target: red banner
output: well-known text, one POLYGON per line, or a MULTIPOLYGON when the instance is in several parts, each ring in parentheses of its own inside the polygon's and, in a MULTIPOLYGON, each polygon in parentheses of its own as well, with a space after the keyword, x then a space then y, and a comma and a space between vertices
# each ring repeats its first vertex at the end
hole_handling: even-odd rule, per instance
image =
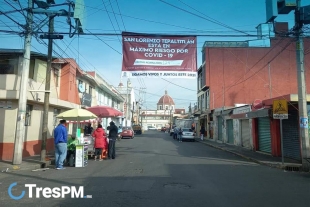
POLYGON ((130 78, 152 77, 169 78, 197 78, 197 53, 196 46, 197 48, 196 36, 161 36, 123 33, 122 37, 123 43, 123 55, 122 76, 130 78))

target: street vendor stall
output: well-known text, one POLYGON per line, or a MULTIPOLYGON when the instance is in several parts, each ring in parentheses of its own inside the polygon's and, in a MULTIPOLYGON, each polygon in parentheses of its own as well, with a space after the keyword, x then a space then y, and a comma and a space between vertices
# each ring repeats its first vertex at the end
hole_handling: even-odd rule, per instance
MULTIPOLYGON (((84 137, 84 133, 81 133, 82 130, 78 127, 77 126, 76 134, 77 135, 75 135, 78 140, 78 144, 76 145, 75 154, 75 167, 83 167, 87 166, 88 154, 89 148, 93 150, 93 146, 88 146, 92 144, 93 144, 93 140, 91 136, 84 137)), ((87 110, 83 109, 72 109, 67 111, 66 111, 58 115, 57 118, 72 121, 77 121, 78 124, 81 121, 97 118, 97 116, 91 112, 87 110)))

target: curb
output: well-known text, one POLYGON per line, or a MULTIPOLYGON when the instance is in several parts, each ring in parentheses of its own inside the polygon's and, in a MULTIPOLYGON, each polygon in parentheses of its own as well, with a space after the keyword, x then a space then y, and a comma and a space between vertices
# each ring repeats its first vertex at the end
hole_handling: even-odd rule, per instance
POLYGON ((51 161, 41 162, 38 161, 37 163, 32 163, 22 162, 24 163, 20 165, 4 164, 0 163, 0 169, 2 173, 9 172, 19 171, 30 170, 34 170, 38 169, 45 168, 51 165, 51 161))
POLYGON ((258 164, 270 167, 284 170, 285 168, 285 164, 284 166, 277 164, 272 164, 264 162, 261 161, 244 155, 236 152, 231 151, 227 149, 225 149, 221 147, 216 146, 202 141, 200 140, 195 140, 198 141, 200 143, 204 144, 217 149, 230 153, 251 161, 258 164))

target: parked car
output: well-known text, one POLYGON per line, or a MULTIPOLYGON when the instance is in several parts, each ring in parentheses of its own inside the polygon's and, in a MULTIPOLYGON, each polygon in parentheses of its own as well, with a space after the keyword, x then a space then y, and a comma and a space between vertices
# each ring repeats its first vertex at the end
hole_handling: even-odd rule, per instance
POLYGON ((134 132, 132 128, 130 127, 123 127, 122 130, 121 134, 120 132, 120 137, 121 139, 126 138, 128 138, 133 139, 134 137, 134 132))
POLYGON ((194 131, 192 129, 188 128, 183 128, 182 131, 182 136, 181 134, 182 140, 186 140, 195 141, 194 131))
POLYGON ((156 128, 152 126, 148 126, 148 130, 158 130, 156 128))

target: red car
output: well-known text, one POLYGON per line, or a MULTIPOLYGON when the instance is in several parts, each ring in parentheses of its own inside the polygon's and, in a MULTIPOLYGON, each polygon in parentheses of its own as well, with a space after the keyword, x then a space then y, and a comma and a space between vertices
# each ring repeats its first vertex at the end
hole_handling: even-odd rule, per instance
POLYGON ((123 127, 122 130, 121 134, 120 132, 120 136, 121 140, 123 138, 128 138, 133 139, 134 137, 134 132, 132 128, 130 127, 123 127))

